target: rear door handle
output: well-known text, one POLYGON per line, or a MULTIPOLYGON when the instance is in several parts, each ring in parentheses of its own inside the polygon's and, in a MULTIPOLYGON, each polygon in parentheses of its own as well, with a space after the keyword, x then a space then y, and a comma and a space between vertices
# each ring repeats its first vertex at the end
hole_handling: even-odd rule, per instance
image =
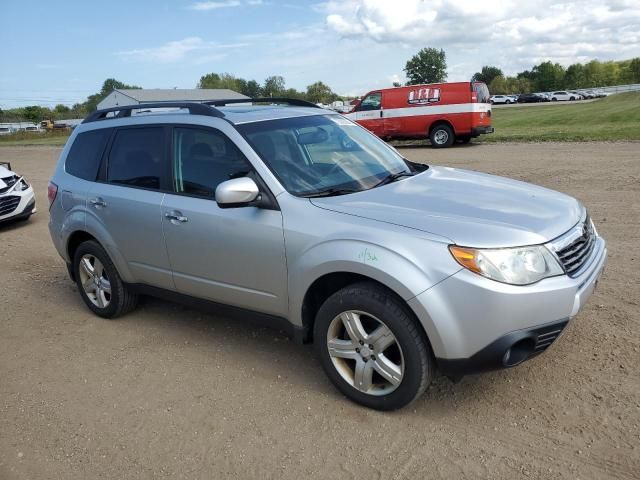
POLYGON ((182 215, 182 213, 177 211, 174 211, 170 212, 165 212, 164 216, 173 223, 184 223, 188 221, 187 217, 182 215))
POLYGON ((97 198, 93 198, 89 200, 90 204, 96 207, 106 207, 107 205, 105 201, 102 198, 98 197, 97 198))

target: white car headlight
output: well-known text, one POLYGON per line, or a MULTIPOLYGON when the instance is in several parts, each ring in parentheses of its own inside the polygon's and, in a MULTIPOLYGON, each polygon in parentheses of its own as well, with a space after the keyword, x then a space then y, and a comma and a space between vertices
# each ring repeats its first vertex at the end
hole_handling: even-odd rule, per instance
POLYGON ((497 281, 514 285, 525 285, 537 282, 545 278, 564 274, 564 271, 551 252, 545 246, 534 246, 498 249, 479 249, 460 247, 451 244, 449 250, 458 263, 464 267, 476 273, 497 281))

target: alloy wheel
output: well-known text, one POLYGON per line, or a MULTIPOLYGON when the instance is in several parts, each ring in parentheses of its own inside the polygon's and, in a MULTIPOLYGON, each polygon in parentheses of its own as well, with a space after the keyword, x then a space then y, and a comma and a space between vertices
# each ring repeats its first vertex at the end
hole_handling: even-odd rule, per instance
POLYGON ((102 263, 98 258, 90 254, 85 254, 80 258, 79 272, 81 284, 84 291, 87 297, 97 308, 104 308, 108 307, 111 301, 111 285, 109 279, 102 263))
POLYGON ((334 367, 344 380, 355 389, 367 394, 377 396, 386 395, 394 391, 401 383, 404 371, 404 359, 401 347, 392 331, 379 319, 365 312, 354 310, 349 310, 338 315, 332 320, 328 330, 326 339, 328 352, 334 367))

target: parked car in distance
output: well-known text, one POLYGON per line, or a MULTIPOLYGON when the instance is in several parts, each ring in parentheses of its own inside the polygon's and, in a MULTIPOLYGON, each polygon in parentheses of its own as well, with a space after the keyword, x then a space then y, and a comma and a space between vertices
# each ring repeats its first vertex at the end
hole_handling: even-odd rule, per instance
POLYGON ((544 97, 540 96, 539 94, 533 93, 529 93, 525 94, 521 94, 518 98, 518 102, 521 103, 536 103, 543 102, 545 101, 544 97))
POLYGON ((15 132, 15 129, 10 125, 0 125, 0 135, 9 135, 15 132))
POLYGON ((10 220, 28 219, 32 214, 36 212, 35 195, 32 187, 23 176, 21 176, 12 171, 11 164, 7 162, 0 162, 0 224, 10 220))
POLYGON ((516 94, 512 95, 507 95, 512 99, 513 103, 518 103, 519 95, 515 95, 516 94))
POLYGON ((474 137, 493 132, 491 124, 491 106, 489 102, 489 92, 484 82, 455 82, 397 87, 369 92, 345 117, 355 121, 383 139, 403 139, 428 138, 434 148, 450 147, 456 141, 467 143, 474 137))
POLYGON ((569 91, 558 91, 551 93, 551 101, 573 101, 578 99, 576 94, 568 92, 569 91))
POLYGON ((571 95, 574 95, 576 100, 583 100, 585 97, 580 93, 576 91, 569 91, 567 92, 571 95))
MULTIPOLYGON (((398 409, 420 396, 438 371, 452 378, 487 370, 512 367, 547 350, 581 309, 597 285, 608 252, 583 204, 569 196, 527 183, 476 172, 412 163, 372 133, 341 115, 300 100, 268 99, 211 102, 216 108, 204 104, 164 103, 118 107, 94 112, 72 132, 49 183, 50 236, 88 308, 100 317, 113 318, 133 310, 141 293, 208 306, 228 305, 223 312, 250 314, 289 332, 296 340, 314 343, 322 366, 337 388, 356 403, 383 410, 398 409), (181 107, 181 111, 136 116, 132 110, 181 107)), ((540 362, 532 368, 550 367, 540 362)), ((299 368, 292 363, 279 368, 299 368)))
POLYGON ((592 91, 591 90, 587 90, 585 91, 581 91, 580 94, 586 99, 591 99, 596 98, 596 94, 592 91))
POLYGON ((511 96, 507 95, 494 95, 489 98, 491 99, 490 100, 491 104, 508 104, 515 103, 514 99, 511 96))
POLYGON ((541 97, 543 102, 550 102, 551 100, 551 98, 549 94, 544 92, 538 92, 534 94, 537 95, 541 97))

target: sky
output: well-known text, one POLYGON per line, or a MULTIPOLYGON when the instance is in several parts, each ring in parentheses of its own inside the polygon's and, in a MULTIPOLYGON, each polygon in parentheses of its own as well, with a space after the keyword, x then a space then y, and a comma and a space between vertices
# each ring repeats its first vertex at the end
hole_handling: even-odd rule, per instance
POLYGON ((194 88, 203 73, 224 72, 261 82, 269 75, 283 75, 288 86, 302 90, 319 79, 341 95, 358 95, 405 80, 403 69, 407 60, 422 47, 443 48, 447 55, 449 81, 467 80, 484 65, 497 65, 507 74, 515 74, 547 59, 567 66, 578 61, 627 59, 640 56, 640 0, 611 0, 562 2, 554 0, 520 2, 513 0, 332 0, 328 1, 260 0, 181 0, 168 1, 137 0, 104 2, 67 0, 61 2, 4 0, 0 2, 0 108, 38 104, 47 106, 78 103, 99 90, 103 81, 110 77, 146 88, 194 88))

